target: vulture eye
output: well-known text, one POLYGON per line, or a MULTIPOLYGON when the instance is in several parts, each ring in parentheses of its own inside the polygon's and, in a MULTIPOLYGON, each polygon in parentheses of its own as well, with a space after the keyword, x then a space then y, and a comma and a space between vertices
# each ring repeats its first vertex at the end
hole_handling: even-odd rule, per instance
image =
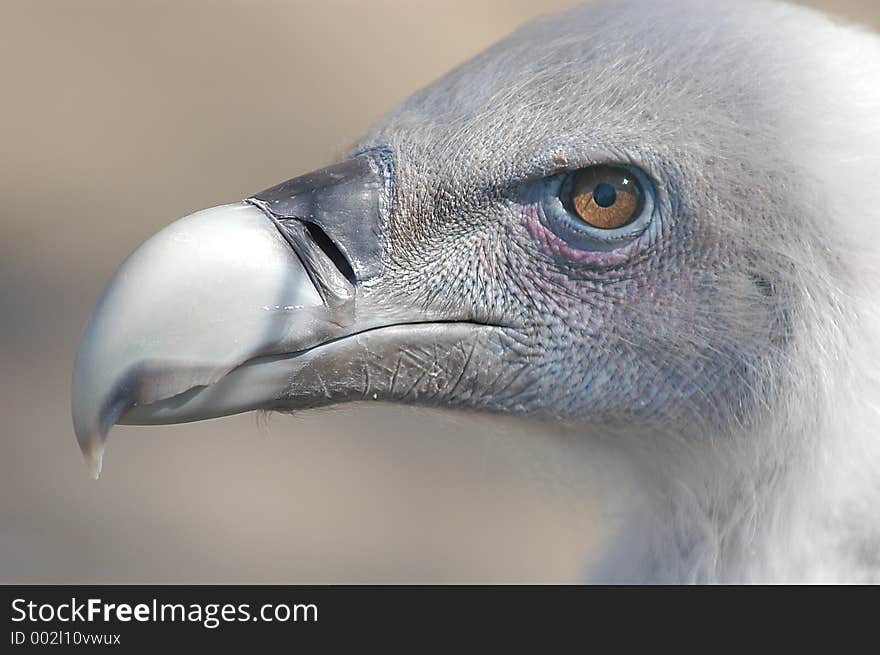
POLYGON ((655 188, 649 177, 640 169, 630 165, 599 164, 542 178, 526 188, 528 193, 537 193, 542 217, 549 228, 569 245, 577 249, 587 251, 611 251, 624 246, 655 226, 655 188))
POLYGON ((567 198, 562 199, 571 211, 591 227, 603 230, 613 230, 626 226, 640 216, 644 203, 644 193, 636 176, 627 169, 613 166, 592 166, 575 172, 570 176, 566 191, 567 198))

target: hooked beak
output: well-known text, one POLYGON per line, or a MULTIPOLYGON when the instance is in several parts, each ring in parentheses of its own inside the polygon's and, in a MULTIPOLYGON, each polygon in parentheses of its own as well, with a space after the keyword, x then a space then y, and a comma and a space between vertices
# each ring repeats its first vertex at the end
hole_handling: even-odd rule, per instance
POLYGON ((266 190, 242 202, 201 211, 173 223, 149 239, 124 261, 105 289, 87 325, 75 363, 72 393, 72 416, 77 439, 94 477, 99 476, 107 434, 115 423, 152 424, 188 422, 258 409, 305 408, 362 397, 397 399, 405 385, 408 399, 439 393, 443 384, 425 387, 423 371, 414 372, 411 384, 401 372, 401 349, 447 344, 446 363, 464 373, 466 351, 461 342, 485 327, 453 316, 433 316, 398 299, 392 303, 380 285, 363 283, 383 277, 382 223, 390 203, 391 160, 386 150, 372 151, 266 190), (393 375, 383 360, 398 357, 393 375), (376 364, 381 372, 371 382, 369 369, 376 364))

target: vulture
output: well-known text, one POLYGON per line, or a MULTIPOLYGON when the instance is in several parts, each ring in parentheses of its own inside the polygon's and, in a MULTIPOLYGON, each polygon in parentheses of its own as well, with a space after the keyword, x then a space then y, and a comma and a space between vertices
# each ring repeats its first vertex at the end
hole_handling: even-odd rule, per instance
POLYGON ((79 445, 97 478, 108 432, 115 423, 148 425, 193 421, 254 410, 290 412, 358 400, 436 407, 563 427, 627 460, 644 497, 587 573, 587 582, 880 582, 880 40, 872 31, 784 2, 619 1, 590 4, 528 24, 403 102, 375 125, 338 163, 278 184, 243 200, 194 213, 161 230, 128 256, 106 287, 86 327, 74 367, 71 414, 79 445))

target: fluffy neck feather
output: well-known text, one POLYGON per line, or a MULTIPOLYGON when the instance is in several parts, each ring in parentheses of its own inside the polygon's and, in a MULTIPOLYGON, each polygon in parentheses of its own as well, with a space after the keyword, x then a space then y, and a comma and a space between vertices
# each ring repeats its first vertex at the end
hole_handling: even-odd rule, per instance
POLYGON ((761 425, 734 435, 710 436, 700 441, 630 436, 610 441, 611 457, 623 458, 640 492, 622 529, 605 547, 604 555, 588 570, 588 581, 606 582, 880 582, 880 527, 875 516, 880 502, 880 454, 875 432, 880 422, 880 388, 876 373, 876 322, 863 313, 846 317, 846 330, 839 330, 841 317, 833 317, 823 329, 812 328, 813 343, 793 360, 793 369, 802 371, 761 425))

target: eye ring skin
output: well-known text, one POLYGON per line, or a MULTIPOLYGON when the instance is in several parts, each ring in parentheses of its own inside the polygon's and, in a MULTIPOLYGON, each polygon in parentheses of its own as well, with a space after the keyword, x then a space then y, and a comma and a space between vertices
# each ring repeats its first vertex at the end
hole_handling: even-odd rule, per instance
POLYGON ((643 199, 642 206, 638 216, 620 228, 608 229, 591 226, 580 217, 572 214, 563 200, 570 191, 575 178, 582 169, 561 173, 541 181, 546 188, 539 202, 548 227, 558 237, 571 246, 580 250, 607 252, 623 247, 641 235, 652 225, 657 204, 655 188, 646 174, 634 166, 609 163, 596 166, 620 168, 633 176, 641 188, 643 199))

